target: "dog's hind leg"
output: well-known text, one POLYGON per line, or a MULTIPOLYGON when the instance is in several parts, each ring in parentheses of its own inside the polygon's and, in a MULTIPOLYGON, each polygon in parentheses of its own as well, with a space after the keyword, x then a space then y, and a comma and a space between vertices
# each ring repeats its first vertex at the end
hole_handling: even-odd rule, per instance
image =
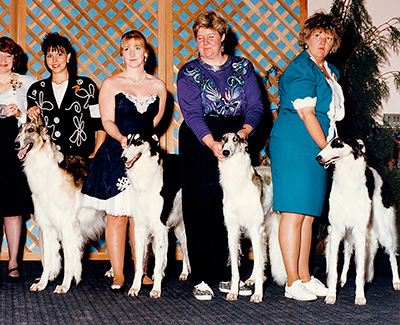
POLYGON ((53 281, 58 275, 60 271, 61 267, 61 260, 59 252, 60 248, 60 244, 58 240, 57 233, 51 226, 47 226, 44 232, 42 229, 43 239, 43 270, 42 274, 38 283, 33 283, 30 288, 30 291, 41 291, 45 289, 49 281, 53 281))
POLYGON ((155 255, 154 278, 154 284, 152 289, 150 293, 151 298, 161 298, 161 283, 164 276, 164 272, 167 262, 168 240, 168 234, 167 229, 160 221, 160 225, 157 225, 154 231, 154 239, 153 246, 155 255))
POLYGON ((344 261, 342 270, 340 278, 340 286, 343 288, 347 281, 347 276, 353 252, 353 248, 354 244, 353 243, 353 239, 351 235, 346 236, 348 237, 345 236, 344 243, 344 261))
POLYGON ((379 247, 379 243, 376 235, 373 229, 368 229, 368 235, 366 241, 366 268, 365 275, 366 281, 370 283, 373 280, 374 276, 374 262, 375 256, 379 247))
POLYGON ((396 290, 400 290, 400 280, 398 270, 397 257, 396 259, 397 251, 397 235, 395 225, 392 229, 388 229, 386 234, 380 236, 379 241, 384 248, 385 248, 386 252, 389 256, 392 274, 392 280, 393 288, 396 290))
POLYGON ((140 224, 135 220, 134 237, 135 235, 135 271, 133 283, 128 293, 129 296, 138 296, 141 286, 141 282, 143 274, 144 264, 144 259, 146 255, 146 249, 148 241, 148 233, 146 229, 140 224))
POLYGON ((180 244, 182 251, 183 258, 182 265, 183 263, 182 271, 179 277, 179 280, 184 281, 186 281, 189 273, 190 273, 190 265, 187 246, 187 241, 185 228, 184 223, 182 218, 179 223, 175 226, 174 231, 176 237, 180 244))
POLYGON ((65 293, 69 290, 73 277, 75 280, 77 286, 81 280, 82 266, 81 260, 82 256, 82 251, 84 244, 84 240, 81 232, 79 226, 79 221, 76 220, 76 224, 68 229, 64 227, 62 235, 62 242, 64 254, 64 278, 62 284, 57 286, 54 291, 54 293, 65 293))
POLYGON ((328 235, 326 241, 327 245, 326 246, 326 256, 327 272, 328 276, 327 277, 328 293, 325 299, 325 303, 330 304, 334 304, 336 301, 336 297, 337 275, 338 277, 337 271, 337 267, 339 246, 342 238, 342 236, 339 230, 333 229, 333 225, 328 228, 328 235))
MULTIPOLYGON (((229 222, 225 221, 227 229, 228 237, 228 242, 230 258, 231 270, 231 286, 230 290, 227 295, 226 300, 232 301, 237 300, 239 289, 240 276, 239 273, 239 255, 240 225, 235 222, 235 217, 232 217, 229 222)), ((228 218, 224 220, 229 220, 228 218)))
POLYGON ((367 229, 361 229, 353 228, 354 239, 355 249, 356 273, 356 281, 355 279, 356 288, 355 305, 366 305, 366 300, 364 291, 365 279, 365 273, 366 251, 366 243, 367 229))

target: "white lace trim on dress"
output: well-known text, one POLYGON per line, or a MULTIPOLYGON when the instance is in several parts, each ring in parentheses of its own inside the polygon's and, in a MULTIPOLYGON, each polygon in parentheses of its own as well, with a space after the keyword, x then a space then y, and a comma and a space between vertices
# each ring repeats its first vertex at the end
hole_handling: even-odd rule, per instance
POLYGON ((327 114, 330 119, 330 126, 327 139, 328 143, 332 139, 337 135, 336 121, 339 121, 343 119, 345 114, 344 101, 344 97, 343 92, 341 87, 337 81, 335 76, 332 73, 328 66, 327 62, 325 60, 324 64, 327 71, 331 78, 332 79, 326 79, 328 83, 332 90, 332 100, 330 104, 330 109, 327 114))
POLYGON ((309 106, 315 107, 316 105, 317 99, 316 97, 310 98, 312 97, 306 97, 302 99, 300 98, 299 98, 292 102, 293 105, 296 110, 306 107, 311 107, 309 106))
POLYGON ((142 98, 138 98, 130 94, 123 92, 122 92, 126 97, 128 99, 133 103, 134 103, 138 112, 142 114, 147 111, 147 109, 150 104, 154 103, 157 98, 157 94, 155 94, 142 98))

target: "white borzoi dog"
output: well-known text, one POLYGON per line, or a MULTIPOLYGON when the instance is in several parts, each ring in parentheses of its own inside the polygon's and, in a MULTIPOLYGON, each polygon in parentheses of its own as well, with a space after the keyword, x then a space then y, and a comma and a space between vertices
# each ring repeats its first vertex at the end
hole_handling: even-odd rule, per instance
POLYGON ((280 216, 277 212, 272 211, 272 184, 270 168, 266 166, 252 167, 249 155, 247 151, 247 142, 234 133, 227 133, 222 136, 222 153, 226 160, 219 161, 220 182, 223 192, 223 210, 225 223, 228 234, 228 241, 232 274, 231 287, 226 300, 237 300, 240 279, 239 267, 240 237, 242 233, 251 239, 253 250, 254 262, 253 271, 250 277, 246 282, 247 286, 255 284, 254 293, 250 300, 254 302, 261 302, 263 295, 264 272, 266 261, 267 238, 269 247, 271 264, 271 273, 278 284, 283 285, 286 281, 286 274, 278 240, 278 231, 280 216))
POLYGON ((362 140, 355 140, 351 143, 346 143, 335 137, 319 154, 317 159, 326 169, 330 164, 334 164, 333 180, 330 198, 329 223, 326 252, 328 280, 328 294, 324 301, 329 304, 334 304, 336 300, 337 266, 339 245, 343 238, 345 251, 344 264, 340 280, 342 287, 345 283, 353 249, 355 247, 356 279, 355 305, 366 305, 366 300, 364 292, 365 279, 371 283, 374 273, 374 259, 379 243, 384 247, 389 255, 393 278, 393 286, 395 290, 400 290, 400 283, 396 258, 397 246, 397 240, 394 201, 390 199, 390 194, 382 179, 376 170, 366 165, 365 146, 362 140))
POLYGON ((121 159, 125 162, 126 172, 130 182, 130 186, 132 205, 132 213, 135 223, 134 233, 135 239, 135 272, 133 284, 128 293, 131 296, 137 296, 140 290, 143 271, 143 265, 149 240, 152 236, 152 245, 155 257, 154 277, 154 284, 149 296, 158 299, 161 295, 161 284, 167 262, 168 238, 168 231, 172 226, 177 239, 181 245, 183 256, 183 268, 179 280, 186 280, 190 270, 187 248, 186 235, 182 213, 182 196, 180 188, 168 189, 165 179, 170 175, 170 170, 164 170, 168 154, 162 159, 157 137, 137 134, 129 134, 128 143, 122 154, 121 159), (162 221, 166 220, 166 226, 162 221))
POLYGON ((57 277, 61 268, 60 248, 62 247, 64 254, 64 278, 62 284, 57 286, 53 292, 57 293, 67 293, 74 278, 77 285, 81 281, 82 266, 81 262, 84 246, 90 239, 96 239, 102 232, 105 226, 105 214, 90 209, 82 208, 83 195, 81 189, 86 170, 82 168, 83 159, 76 157, 65 157, 56 147, 44 128, 33 122, 23 124, 15 141, 19 159, 23 162, 23 166, 32 195, 34 206, 34 217, 43 235, 43 248, 42 261, 44 268, 39 282, 31 285, 30 291, 40 291, 45 289, 48 283, 57 277), (71 168, 81 173, 78 178, 72 173, 71 168), (67 165, 65 169, 60 167, 60 164, 67 165))

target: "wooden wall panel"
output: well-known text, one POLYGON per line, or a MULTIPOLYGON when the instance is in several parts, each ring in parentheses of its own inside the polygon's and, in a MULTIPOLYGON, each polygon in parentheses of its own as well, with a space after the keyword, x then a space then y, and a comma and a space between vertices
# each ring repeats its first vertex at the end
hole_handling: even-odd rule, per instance
MULTIPOLYGON (((297 42, 300 26, 307 16, 307 0, 139 0, 69 0, 2 0, 0 4, 0 36, 10 36, 21 45, 28 55, 28 74, 33 75, 39 79, 49 76, 44 66, 40 45, 45 34, 49 32, 58 32, 70 39, 77 54, 78 66, 78 73, 89 76, 100 86, 102 82, 107 76, 120 71, 122 61, 119 55, 119 41, 123 33, 131 29, 138 29, 146 36, 157 58, 156 75, 165 81, 171 100, 172 119, 169 128, 162 138, 162 146, 169 152, 178 153, 178 130, 183 119, 176 98, 176 79, 180 66, 198 55, 191 28, 194 18, 203 10, 218 9, 227 19, 237 41, 235 54, 245 56, 252 61, 259 76, 263 79, 273 111, 278 107, 277 80, 278 75, 296 55, 300 51, 297 42)), ((27 222, 27 235, 24 259, 40 259, 37 245, 38 231, 32 219, 27 222)), ((91 259, 107 259, 107 254, 104 239, 92 245, 91 259)), ((8 259, 6 242, 3 237, 0 259, 8 259)), ((178 258, 181 253, 177 250, 178 258)))

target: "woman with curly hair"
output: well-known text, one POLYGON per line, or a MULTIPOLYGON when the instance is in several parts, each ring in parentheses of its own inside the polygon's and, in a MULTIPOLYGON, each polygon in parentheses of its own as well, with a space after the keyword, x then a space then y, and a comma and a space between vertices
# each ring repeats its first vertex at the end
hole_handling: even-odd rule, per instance
POLYGON ((342 30, 337 19, 330 14, 316 13, 306 21, 300 34, 299 45, 304 49, 287 67, 280 79, 279 87, 280 103, 280 111, 272 129, 269 145, 273 184, 273 209, 282 213, 279 231, 279 240, 287 275, 287 283, 285 287, 285 297, 293 299, 307 301, 317 299, 317 296, 326 296, 327 288, 317 279, 310 276, 309 262, 312 234, 312 225, 315 218, 321 215, 327 189, 327 171, 319 165, 315 158, 321 149, 325 147, 330 139, 337 134, 335 122, 344 118, 344 100, 341 88, 337 81, 339 76, 338 68, 325 61, 326 56, 339 47, 342 30))

